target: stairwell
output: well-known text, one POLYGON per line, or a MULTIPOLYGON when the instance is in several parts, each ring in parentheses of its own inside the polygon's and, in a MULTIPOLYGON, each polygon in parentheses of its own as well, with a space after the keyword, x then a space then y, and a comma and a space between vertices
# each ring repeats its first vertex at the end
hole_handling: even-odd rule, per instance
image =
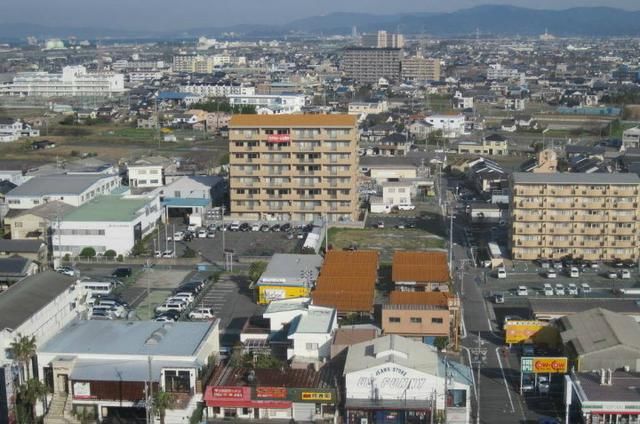
POLYGON ((44 418, 44 424, 81 424, 81 422, 72 416, 72 404, 68 397, 68 395, 60 393, 55 393, 50 403, 49 410, 44 418))

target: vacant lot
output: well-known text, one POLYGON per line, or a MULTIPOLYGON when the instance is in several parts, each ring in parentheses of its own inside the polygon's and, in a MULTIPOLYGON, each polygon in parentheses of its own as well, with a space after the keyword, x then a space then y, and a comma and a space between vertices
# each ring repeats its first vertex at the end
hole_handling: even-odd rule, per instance
POLYGON ((442 238, 420 229, 396 229, 392 228, 378 229, 355 229, 331 228, 329 231, 329 243, 333 248, 338 249, 348 248, 353 246, 359 249, 370 249, 379 250, 381 255, 380 262, 391 262, 394 250, 423 250, 437 248, 444 248, 444 242, 442 238))

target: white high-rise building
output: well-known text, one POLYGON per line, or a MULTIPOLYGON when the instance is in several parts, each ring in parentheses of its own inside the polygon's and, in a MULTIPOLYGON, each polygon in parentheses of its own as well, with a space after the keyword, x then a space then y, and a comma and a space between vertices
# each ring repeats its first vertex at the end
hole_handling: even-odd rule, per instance
POLYGON ((84 66, 68 66, 63 68, 62 73, 30 72, 17 73, 12 82, 0 86, 0 95, 17 96, 60 97, 95 96, 111 97, 125 92, 123 75, 111 72, 88 72, 84 66))

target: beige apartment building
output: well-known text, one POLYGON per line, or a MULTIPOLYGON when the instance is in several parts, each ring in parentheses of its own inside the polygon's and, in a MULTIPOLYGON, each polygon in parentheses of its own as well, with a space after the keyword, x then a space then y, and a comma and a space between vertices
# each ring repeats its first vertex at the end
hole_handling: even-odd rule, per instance
POLYGON ((557 259, 568 256, 590 260, 638 259, 638 245, 637 241, 639 225, 638 208, 640 201, 640 178, 635 174, 529 173, 514 173, 511 182, 512 197, 510 207, 512 222, 510 238, 512 258, 526 260, 539 259, 557 259))
POLYGON ((402 60, 402 79, 419 80, 439 81, 441 76, 441 70, 440 61, 437 59, 426 58, 418 56, 414 57, 406 58, 402 60))
POLYGON ((238 219, 308 222, 322 218, 331 222, 356 221, 358 217, 357 168, 358 164, 357 145, 357 117, 350 115, 234 115, 229 123, 230 153, 230 188, 231 214, 238 219))

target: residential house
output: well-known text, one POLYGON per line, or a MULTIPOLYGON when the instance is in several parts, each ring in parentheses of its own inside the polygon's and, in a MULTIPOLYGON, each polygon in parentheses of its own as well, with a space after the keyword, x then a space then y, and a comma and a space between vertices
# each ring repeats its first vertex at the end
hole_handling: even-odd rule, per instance
POLYGON ((165 177, 168 172, 175 172, 177 169, 177 165, 173 160, 159 156, 150 156, 138 160, 127 166, 128 172, 129 186, 132 188, 139 188, 160 187, 165 185, 165 177))
POLYGON ((448 291, 450 279, 446 252, 438 251, 396 251, 393 256, 392 269, 392 280, 395 286, 395 290, 411 292, 436 291, 448 291))
POLYGON ((382 191, 382 197, 376 196, 371 196, 369 200, 372 213, 390 213, 394 207, 407 207, 412 205, 411 199, 412 187, 413 186, 412 182, 406 181, 387 181, 381 183, 382 191))
POLYGON ((5 229, 5 233, 9 234, 12 239, 38 239, 42 240, 49 245, 50 241, 51 230, 65 214, 76 208, 61 201, 55 200, 29 209, 14 209, 9 211, 4 221, 5 229))
POLYGON ((492 134, 485 137, 479 142, 471 141, 462 141, 457 144, 457 154, 463 154, 488 155, 508 155, 508 140, 503 136, 499 134, 492 134))
POLYGON ((24 240, 4 239, 0 239, 0 258, 9 256, 18 255, 34 262, 39 265, 46 265, 47 255, 47 245, 41 240, 24 240))
POLYGON ((622 138, 622 142, 625 149, 634 148, 640 148, 640 127, 636 126, 637 127, 630 128, 623 131, 622 138))
POLYGON ((0 257, 0 289, 3 289, 28 277, 37 273, 39 268, 38 264, 27 258, 17 255, 14 255, 6 257, 0 257))
POLYGON ((454 138, 459 137, 468 133, 466 129, 466 117, 462 114, 437 114, 426 117, 426 122, 432 125, 433 130, 442 132, 443 137, 448 138, 454 138))
POLYGON ((335 330, 334 333, 330 350, 330 355, 332 359, 337 357, 342 354, 346 354, 347 349, 352 345, 363 342, 372 340, 380 336, 380 329, 371 325, 356 325, 354 326, 343 326, 335 330))
POLYGON ((380 139, 374 148, 374 152, 378 155, 383 156, 403 156, 407 154, 409 149, 410 143, 408 140, 408 134, 393 133, 380 139))
POLYGON ((333 332, 338 328, 337 319, 337 311, 333 308, 312 305, 308 305, 306 311, 292 319, 288 326, 287 338, 291 341, 292 345, 287 352, 287 359, 291 361, 294 367, 305 366, 314 363, 320 365, 322 361, 329 359, 330 355, 330 349, 333 332))

